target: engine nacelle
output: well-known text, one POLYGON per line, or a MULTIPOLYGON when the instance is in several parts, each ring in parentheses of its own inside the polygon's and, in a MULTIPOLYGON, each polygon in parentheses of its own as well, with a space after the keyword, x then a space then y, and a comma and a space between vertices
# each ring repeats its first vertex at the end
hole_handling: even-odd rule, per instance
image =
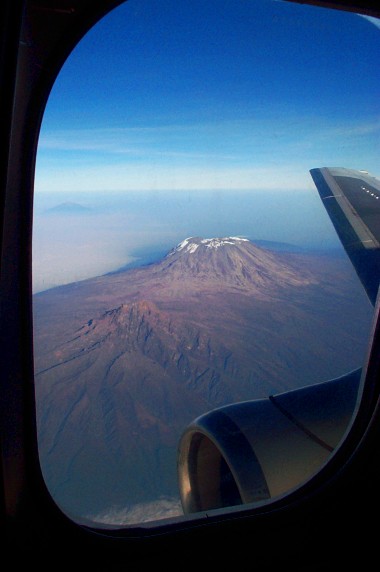
POLYGON ((179 490, 184 513, 190 513, 260 501, 281 495, 300 485, 318 471, 341 440, 353 415, 357 399, 361 370, 357 370, 345 376, 329 381, 261 399, 231 404, 211 411, 199 417, 185 430, 179 443, 178 466, 179 490))

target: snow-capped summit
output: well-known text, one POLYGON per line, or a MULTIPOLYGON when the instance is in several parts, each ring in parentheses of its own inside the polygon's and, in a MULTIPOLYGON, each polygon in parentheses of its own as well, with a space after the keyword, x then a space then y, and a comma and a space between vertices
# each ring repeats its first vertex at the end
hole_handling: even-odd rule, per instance
POLYGON ((188 237, 182 241, 173 249, 169 252, 168 257, 176 253, 181 251, 189 253, 193 253, 197 250, 199 246, 203 246, 207 248, 213 248, 215 249, 227 245, 234 245, 238 244, 242 242, 249 242, 247 238, 236 237, 210 238, 188 237))
POLYGON ((206 287, 216 287, 220 285, 242 288, 250 290, 258 288, 264 290, 283 284, 295 284, 308 283, 308 278, 294 268, 288 260, 272 252, 259 247, 246 238, 230 236, 226 237, 203 238, 199 237, 189 237, 180 242, 157 266, 161 272, 165 272, 166 278, 170 283, 170 288, 174 288, 175 284, 188 287, 192 280, 206 287))

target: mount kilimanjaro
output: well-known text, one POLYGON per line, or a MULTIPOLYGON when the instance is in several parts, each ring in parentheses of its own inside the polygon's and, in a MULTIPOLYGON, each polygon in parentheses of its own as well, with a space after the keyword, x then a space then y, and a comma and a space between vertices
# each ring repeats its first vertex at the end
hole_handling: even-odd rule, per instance
POLYGON ((156 263, 55 288, 34 296, 35 374, 39 446, 42 470, 52 495, 65 511, 78 518, 99 513, 110 507, 128 507, 165 498, 178 498, 176 478, 176 448, 181 431, 192 419, 210 409, 230 402, 257 398, 331 378, 361 365, 371 310, 349 264, 344 258, 270 251, 259 247, 245 237, 187 238, 156 263))

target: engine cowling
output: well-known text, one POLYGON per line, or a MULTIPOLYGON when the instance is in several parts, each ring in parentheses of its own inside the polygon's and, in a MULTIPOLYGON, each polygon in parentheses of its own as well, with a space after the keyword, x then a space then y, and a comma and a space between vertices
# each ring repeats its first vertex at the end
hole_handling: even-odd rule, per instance
POLYGON ((261 399, 231 404, 208 412, 194 420, 185 430, 180 440, 178 454, 178 474, 180 495, 184 513, 191 513, 270 499, 288 492, 307 480, 320 469, 344 436, 354 411, 357 400, 361 370, 357 370, 345 376, 329 381, 261 399))

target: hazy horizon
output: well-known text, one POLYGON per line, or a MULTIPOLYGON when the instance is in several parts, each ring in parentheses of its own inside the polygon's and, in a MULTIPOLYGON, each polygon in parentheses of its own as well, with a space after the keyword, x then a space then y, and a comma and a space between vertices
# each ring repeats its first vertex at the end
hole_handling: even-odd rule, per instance
POLYGON ((112 198, 75 193, 54 194, 39 196, 35 206, 33 252, 33 293, 56 286, 112 272, 128 264, 150 262, 162 256, 188 236, 201 236, 207 238, 218 236, 243 236, 253 240, 278 242, 309 249, 343 249, 316 191, 307 193, 266 192, 250 194, 246 192, 205 191, 184 193, 114 193, 112 198), (66 203, 73 203, 73 209, 65 208, 66 203))

